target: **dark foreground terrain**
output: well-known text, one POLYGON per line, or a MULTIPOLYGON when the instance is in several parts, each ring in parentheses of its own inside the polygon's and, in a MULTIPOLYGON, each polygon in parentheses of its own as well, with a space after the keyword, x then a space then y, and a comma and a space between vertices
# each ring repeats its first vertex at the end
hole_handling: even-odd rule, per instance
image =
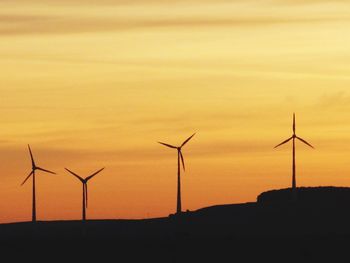
POLYGON ((141 220, 103 220, 82 222, 78 221, 65 221, 5 224, 0 225, 0 258, 11 257, 6 262, 201 262, 350 262, 350 188, 322 187, 324 188, 298 188, 297 199, 292 194, 290 189, 267 192, 259 196, 256 203, 216 206, 165 218, 141 220))

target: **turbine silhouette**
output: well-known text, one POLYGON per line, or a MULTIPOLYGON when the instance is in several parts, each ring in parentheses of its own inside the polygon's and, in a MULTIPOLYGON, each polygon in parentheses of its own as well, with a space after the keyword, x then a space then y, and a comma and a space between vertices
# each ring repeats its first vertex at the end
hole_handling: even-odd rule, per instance
POLYGON ((192 137, 197 133, 195 133, 192 135, 184 141, 181 145, 182 146, 175 146, 165 143, 161 142, 157 142, 167 147, 171 148, 176 149, 178 153, 177 160, 178 160, 177 165, 178 163, 177 172, 177 196, 177 214, 180 214, 182 209, 181 206, 181 188, 180 163, 180 159, 183 167, 184 172, 185 170, 185 165, 184 158, 182 152, 182 147, 184 147, 188 142, 188 141, 192 139, 192 137))
POLYGON ((56 174, 56 173, 42 168, 37 166, 36 166, 32 152, 29 144, 28 143, 28 147, 31 159, 32 166, 32 170, 28 176, 26 178, 21 185, 21 186, 25 184, 28 179, 32 176, 33 180, 33 185, 32 204, 32 221, 35 222, 36 220, 36 199, 35 180, 35 171, 38 170, 48 173, 52 174, 56 174))
POLYGON ((97 171, 84 179, 72 171, 66 168, 65 168, 66 170, 82 182, 83 188, 83 193, 82 212, 82 220, 85 221, 86 219, 86 208, 88 208, 88 189, 87 185, 88 181, 103 170, 106 168, 103 168, 97 171))
POLYGON ((291 140, 293 140, 293 154, 292 173, 292 189, 294 193, 296 189, 296 153, 295 140, 297 139, 305 144, 310 147, 314 149, 314 147, 309 143, 305 140, 301 138, 296 135, 296 129, 295 112, 293 115, 293 133, 292 137, 291 137, 274 147, 275 148, 277 148, 285 144, 291 140))

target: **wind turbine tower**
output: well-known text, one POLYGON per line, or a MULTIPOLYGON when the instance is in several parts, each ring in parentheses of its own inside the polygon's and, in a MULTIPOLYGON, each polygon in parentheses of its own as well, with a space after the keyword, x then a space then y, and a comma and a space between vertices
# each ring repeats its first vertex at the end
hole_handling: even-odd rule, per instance
POLYGON ((292 189, 294 193, 295 191, 297 186, 296 179, 296 140, 298 140, 310 147, 313 148, 314 148, 312 145, 305 140, 301 138, 296 135, 296 125, 295 112, 293 115, 293 135, 289 138, 281 143, 275 146, 274 148, 277 148, 287 143, 292 140, 293 147, 292 158, 293 158, 292 163, 292 189))
POLYGON ((24 185, 29 178, 32 177, 33 180, 32 185, 33 188, 32 193, 32 221, 35 222, 36 220, 36 195, 35 182, 35 178, 36 172, 37 170, 52 174, 57 174, 53 172, 42 168, 36 165, 36 164, 29 144, 28 147, 31 159, 32 167, 32 169, 30 173, 26 178, 21 185, 21 186, 24 185))
POLYGON ((180 165, 180 161, 182 164, 184 172, 185 170, 185 165, 184 158, 182 152, 182 148, 187 144, 189 140, 191 140, 195 133, 188 138, 179 146, 175 146, 165 143, 161 142, 157 142, 167 147, 178 150, 177 151, 177 208, 176 213, 179 214, 180 214, 182 210, 181 197, 181 175, 180 170, 181 172, 180 165))

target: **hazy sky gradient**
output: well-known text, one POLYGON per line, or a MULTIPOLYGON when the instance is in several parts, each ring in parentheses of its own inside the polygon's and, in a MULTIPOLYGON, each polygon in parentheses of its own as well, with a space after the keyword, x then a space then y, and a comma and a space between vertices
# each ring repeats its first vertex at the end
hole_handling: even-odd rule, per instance
POLYGON ((0 155, 2 166, 0 181, 0 222, 30 220, 31 198, 31 182, 22 187, 18 186, 30 171, 30 161, 26 144, 31 143, 38 164, 58 172, 57 176, 39 174, 37 178, 37 198, 38 220, 79 219, 81 214, 81 184, 65 172, 65 166, 84 176, 106 165, 106 170, 91 181, 89 188, 89 201, 88 218, 141 218, 149 216, 165 216, 175 211, 176 201, 176 153, 157 144, 159 140, 177 145, 194 132, 198 133, 184 150, 188 170, 183 178, 183 208, 191 210, 215 204, 253 201, 260 192, 273 188, 282 188, 291 186, 291 146, 273 150, 274 146, 291 135, 292 112, 297 114, 297 132, 316 147, 315 151, 298 144, 297 162, 297 184, 306 186, 350 184, 350 170, 348 163, 350 148, 350 33, 350 3, 346 1, 275 1, 239 0, 231 1, 165 0, 118 1, 6 0, 0 2, 0 122, 0 155))

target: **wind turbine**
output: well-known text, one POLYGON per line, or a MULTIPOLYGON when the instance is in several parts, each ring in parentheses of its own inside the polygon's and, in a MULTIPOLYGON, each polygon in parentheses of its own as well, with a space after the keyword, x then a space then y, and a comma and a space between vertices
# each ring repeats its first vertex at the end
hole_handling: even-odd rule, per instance
POLYGON ((36 220, 36 200, 35 181, 35 174, 36 170, 39 170, 48 173, 53 174, 57 174, 53 172, 42 168, 37 166, 36 166, 32 152, 29 144, 28 143, 28 147, 31 159, 32 165, 32 170, 28 176, 26 178, 21 185, 21 186, 25 184, 28 179, 32 176, 33 180, 33 185, 32 204, 32 221, 35 222, 36 220))
POLYGON ((87 185, 88 181, 103 170, 105 169, 103 168, 101 169, 89 176, 84 179, 72 171, 66 168, 65 168, 66 170, 82 182, 83 189, 83 193, 82 210, 82 220, 85 221, 86 219, 86 209, 88 206, 88 190, 87 185))
POLYGON ((180 214, 181 212, 181 187, 180 168, 180 158, 183 168, 184 172, 185 171, 185 167, 184 158, 182 153, 182 149, 186 144, 196 133, 195 133, 192 135, 184 141, 181 145, 182 146, 175 146, 165 143, 161 142, 157 142, 167 147, 172 148, 177 150, 177 161, 178 166, 177 169, 177 205, 177 214, 180 214))
POLYGON ((275 148, 277 148, 284 144, 285 144, 291 140, 293 141, 293 155, 292 174, 292 189, 294 193, 296 189, 296 150, 295 143, 296 139, 297 139, 302 142, 308 146, 312 148, 314 148, 312 145, 305 140, 301 138, 296 135, 296 129, 295 112, 293 115, 293 133, 292 137, 291 137, 274 147, 275 148))

